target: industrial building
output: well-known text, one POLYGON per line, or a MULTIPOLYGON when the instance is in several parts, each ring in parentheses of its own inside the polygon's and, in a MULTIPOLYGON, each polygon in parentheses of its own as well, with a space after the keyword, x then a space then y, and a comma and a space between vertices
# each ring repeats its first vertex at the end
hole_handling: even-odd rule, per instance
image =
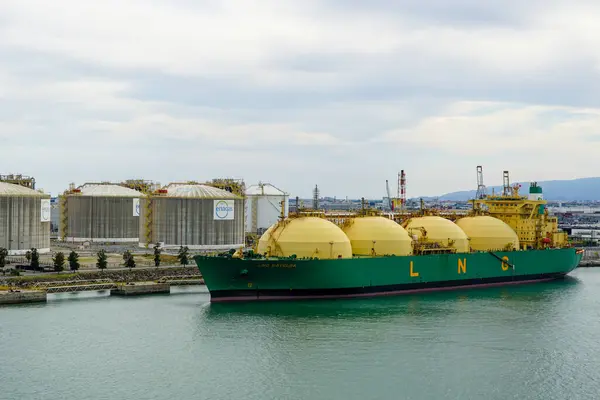
POLYGON ((76 188, 72 185, 60 198, 61 217, 60 222, 60 237, 66 242, 100 242, 133 243, 139 242, 139 233, 140 219, 139 207, 141 192, 114 183, 88 183, 76 188))
POLYGON ((250 233, 262 234, 272 225, 277 222, 281 215, 283 206, 284 216, 287 217, 289 213, 289 194, 268 183, 257 183, 259 184, 249 186, 246 191, 246 231, 250 233))
POLYGON ((141 237, 139 245, 142 247, 151 246, 158 243, 165 248, 176 248, 180 246, 186 246, 190 249, 203 250, 218 250, 235 248, 243 246, 245 242, 244 221, 245 210, 243 196, 207 184, 187 183, 172 183, 146 197, 141 198, 140 203, 141 216, 139 228, 141 237))
POLYGON ((51 200, 51 238, 53 237, 55 238, 59 231, 60 219, 60 205, 58 197, 52 197, 51 200))
POLYGON ((50 252, 50 195, 32 189, 34 183, 29 187, 22 185, 0 181, 0 248, 6 248, 10 255, 21 255, 34 248, 41 254, 50 252))

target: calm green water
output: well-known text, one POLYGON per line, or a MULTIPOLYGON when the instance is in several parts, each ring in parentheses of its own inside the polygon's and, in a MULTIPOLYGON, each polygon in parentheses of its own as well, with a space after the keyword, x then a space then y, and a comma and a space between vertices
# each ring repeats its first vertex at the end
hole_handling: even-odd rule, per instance
POLYGON ((197 292, 138 298, 100 297, 96 295, 57 295, 46 305, 0 307, 0 399, 10 399, 390 399, 598 399, 600 394, 600 269, 581 269, 574 272, 575 279, 556 283, 380 299, 234 305, 209 305, 207 293, 197 292))

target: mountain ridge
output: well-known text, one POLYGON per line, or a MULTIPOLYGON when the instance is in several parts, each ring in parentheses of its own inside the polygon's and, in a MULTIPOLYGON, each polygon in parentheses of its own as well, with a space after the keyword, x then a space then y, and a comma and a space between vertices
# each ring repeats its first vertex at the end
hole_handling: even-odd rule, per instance
MULTIPOLYGON (((538 185, 542 187, 545 199, 553 201, 596 201, 600 200, 600 177, 590 177, 568 180, 557 180, 537 181, 538 185)), ((476 190, 464 190, 444 194, 440 196, 423 197, 424 200, 431 200, 436 199, 440 200, 461 201, 466 201, 474 198, 476 194, 476 190)), ((528 193, 530 182, 515 182, 522 185, 520 193, 525 195, 528 193)), ((502 193, 502 186, 493 186, 485 188, 490 195, 493 189, 496 193, 502 193)))

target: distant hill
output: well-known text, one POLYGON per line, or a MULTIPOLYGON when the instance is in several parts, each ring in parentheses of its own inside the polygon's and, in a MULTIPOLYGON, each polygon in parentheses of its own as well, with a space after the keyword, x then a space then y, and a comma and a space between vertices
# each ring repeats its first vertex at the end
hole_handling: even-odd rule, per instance
MULTIPOLYGON (((600 200, 600 177, 586 178, 568 180, 538 181, 538 184, 543 187, 544 198, 548 200, 565 201, 588 200, 600 200)), ((459 191, 438 196, 439 200, 444 200, 465 201, 473 198, 476 193, 476 190, 469 191, 459 191)), ((519 182, 522 186, 520 193, 524 195, 528 193, 530 182, 519 182)), ((493 189, 497 193, 501 193, 502 189, 501 185, 492 187, 487 187, 487 193, 491 194, 493 189)))

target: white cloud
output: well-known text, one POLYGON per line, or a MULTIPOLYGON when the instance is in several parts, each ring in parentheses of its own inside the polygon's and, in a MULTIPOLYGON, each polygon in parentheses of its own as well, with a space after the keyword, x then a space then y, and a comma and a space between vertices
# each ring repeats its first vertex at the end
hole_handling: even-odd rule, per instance
POLYGON ((259 146, 270 148, 283 145, 288 146, 327 146, 341 144, 335 137, 327 133, 307 132, 299 130, 288 124, 243 124, 239 125, 225 124, 199 118, 179 118, 163 113, 151 111, 140 116, 124 122, 114 121, 97 121, 87 125, 88 130, 103 134, 107 137, 120 138, 128 143, 140 143, 150 139, 181 140, 195 142, 205 145, 225 145, 234 148, 253 148, 259 146))
POLYGON ((342 52, 371 52, 390 51, 399 41, 394 35, 394 26, 357 17, 347 19, 325 15, 320 18, 308 1, 300 10, 287 0, 285 8, 272 1, 225 1, 222 6, 208 12, 202 9, 191 10, 170 5, 168 1, 156 2, 150 7, 147 2, 137 1, 124 2, 113 0, 94 4, 69 0, 61 0, 50 3, 42 0, 10 1, 4 6, 10 21, 3 34, 5 44, 54 52, 115 67, 134 68, 153 68, 164 72, 184 75, 223 74, 251 69, 258 74, 259 82, 268 78, 253 70, 262 67, 276 51, 313 51, 317 48, 342 52), (346 31, 347 25, 354 28, 346 31))
POLYGON ((491 170, 509 169, 523 179, 567 178, 592 174, 600 117, 597 68, 600 63, 600 6, 594 2, 533 2, 517 13, 497 13, 492 7, 507 7, 504 3, 461 1, 475 21, 479 11, 507 19, 496 23, 469 23, 452 17, 432 3, 378 2, 377 7, 336 7, 327 2, 312 0, 303 2, 270 0, 203 2, 112 0, 93 3, 70 0, 3 0, 1 7, 0 47, 0 137, 5 141, 0 151, 6 169, 33 175, 55 194, 73 180, 125 179, 134 175, 161 181, 240 174, 249 181, 270 180, 294 194, 307 195, 317 182, 325 194, 383 197, 385 178, 394 181, 397 170, 405 169, 409 175, 409 195, 430 195, 472 186, 473 166, 483 163, 491 170))
MULTIPOLYGON (((281 53, 301 54, 312 53, 351 54, 362 57, 387 55, 397 57, 416 54, 415 66, 422 59, 443 63, 451 62, 496 73, 535 73, 575 57, 598 57, 600 35, 591 15, 598 15, 598 6, 577 7, 563 8, 549 3, 531 14, 528 27, 487 26, 423 25, 396 14, 388 15, 381 12, 353 12, 321 7, 314 1, 299 3, 288 1, 224 1, 220 7, 187 9, 167 1, 156 1, 151 4, 139 0, 121 1, 111 0, 93 4, 71 0, 46 1, 42 0, 6 0, 2 10, 8 22, 2 33, 2 42, 8 45, 52 52, 113 67, 133 69, 153 69, 164 72, 189 76, 209 74, 241 74, 259 84, 293 85, 313 77, 318 82, 336 82, 336 76, 272 70, 266 70, 273 57, 281 53), (287 81, 280 76, 288 72, 287 81)), ((366 64, 363 68, 367 71, 379 70, 379 66, 366 64)), ((347 79, 355 79, 357 70, 347 66, 353 73, 348 73, 347 79)))
POLYGON ((569 150, 580 149, 590 155, 597 150, 590 146, 580 147, 596 135, 600 138, 600 109, 589 109, 566 107, 536 106, 483 102, 457 102, 449 105, 447 111, 435 116, 422 119, 416 125, 397 130, 388 131, 374 140, 386 143, 394 143, 433 148, 452 154, 466 155, 475 154, 487 157, 500 154, 513 155, 538 155, 544 152, 560 152, 569 150))

